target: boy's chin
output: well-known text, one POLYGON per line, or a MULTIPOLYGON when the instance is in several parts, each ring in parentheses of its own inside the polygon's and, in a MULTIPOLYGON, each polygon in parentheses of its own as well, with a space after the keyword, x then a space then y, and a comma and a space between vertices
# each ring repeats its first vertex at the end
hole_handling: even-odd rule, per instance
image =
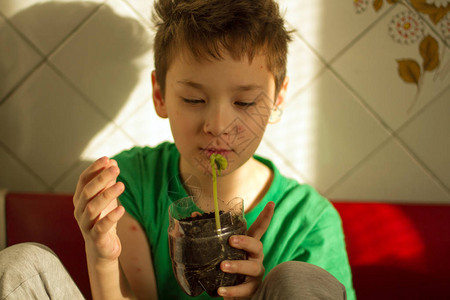
MULTIPOLYGON (((203 175, 211 177, 213 176, 213 173, 210 167, 209 169, 204 168, 202 169, 201 170, 203 174, 203 175)), ((218 178, 226 176, 229 173, 228 170, 223 170, 220 174, 220 176, 216 171, 216 175, 218 178)))
MULTIPOLYGON (((213 172, 211 167, 208 163, 208 165, 197 165, 196 168, 205 176, 211 177, 213 176, 213 172)), ((232 165, 229 165, 227 169, 223 170, 222 170, 220 174, 216 171, 216 175, 218 178, 228 176, 226 175, 230 174, 233 170, 234 169, 232 165)))

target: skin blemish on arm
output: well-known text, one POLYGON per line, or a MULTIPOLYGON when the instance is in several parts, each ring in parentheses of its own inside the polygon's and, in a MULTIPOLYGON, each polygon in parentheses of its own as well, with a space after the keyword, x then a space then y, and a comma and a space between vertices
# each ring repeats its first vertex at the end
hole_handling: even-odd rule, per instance
POLYGON ((138 230, 137 226, 133 225, 131 227, 130 225, 130 230, 133 231, 137 231, 138 230))

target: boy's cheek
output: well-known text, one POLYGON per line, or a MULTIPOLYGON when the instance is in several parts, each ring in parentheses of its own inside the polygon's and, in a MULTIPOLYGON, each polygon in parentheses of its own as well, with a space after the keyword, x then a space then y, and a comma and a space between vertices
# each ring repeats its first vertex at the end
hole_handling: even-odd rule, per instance
POLYGON ((227 145, 234 150, 235 153, 239 154, 249 148, 253 143, 257 143, 262 137, 263 131, 261 131, 259 127, 255 127, 251 120, 244 120, 240 118, 236 118, 230 125, 227 134, 221 135, 219 138, 227 145))
POLYGON ((270 115, 272 111, 273 107, 273 99, 269 97, 264 93, 260 93, 255 100, 255 105, 248 107, 244 112, 244 121, 248 127, 255 131, 255 134, 262 136, 268 123, 270 115))

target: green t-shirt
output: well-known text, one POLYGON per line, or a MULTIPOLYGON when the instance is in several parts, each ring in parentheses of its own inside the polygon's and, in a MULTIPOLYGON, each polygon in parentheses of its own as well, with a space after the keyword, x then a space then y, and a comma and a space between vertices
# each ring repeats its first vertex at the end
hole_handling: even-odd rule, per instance
MULTIPOLYGON (((252 224, 268 202, 272 200, 275 204, 275 211, 270 226, 261 240, 264 246, 264 266, 267 274, 270 270, 280 263, 293 260, 307 262, 322 267, 333 275, 346 287, 348 300, 355 299, 351 276, 351 272, 346 252, 343 231, 339 215, 330 202, 318 194, 312 187, 298 183, 281 175, 276 167, 268 160, 255 156, 255 158, 269 167, 274 173, 273 181, 268 191, 260 203, 245 215, 248 226, 252 224)), ((136 147, 115 156, 121 171, 118 180, 125 184, 125 191, 119 198, 126 211, 140 223, 146 232, 151 249, 152 258, 156 279, 159 299, 191 299, 179 287, 173 274, 168 246, 168 207, 172 201, 187 196, 179 176, 179 153, 174 144, 166 142, 154 148, 144 147, 136 147)), ((196 299, 211 299, 207 294, 203 293, 196 299)))

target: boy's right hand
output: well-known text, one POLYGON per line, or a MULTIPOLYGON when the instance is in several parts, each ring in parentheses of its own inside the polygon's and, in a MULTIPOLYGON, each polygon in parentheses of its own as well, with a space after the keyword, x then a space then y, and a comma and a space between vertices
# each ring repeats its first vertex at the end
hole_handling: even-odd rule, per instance
POLYGON ((94 254, 97 259, 108 261, 114 260, 119 257, 121 250, 121 244, 118 236, 116 230, 118 220, 124 215, 125 210, 122 206, 118 205, 117 197, 124 191, 124 185, 120 182, 115 182, 120 171, 118 167, 117 162, 106 157, 102 157, 93 163, 80 175, 73 199, 74 207, 74 214, 82 233, 86 246, 86 251, 91 254, 94 254))

